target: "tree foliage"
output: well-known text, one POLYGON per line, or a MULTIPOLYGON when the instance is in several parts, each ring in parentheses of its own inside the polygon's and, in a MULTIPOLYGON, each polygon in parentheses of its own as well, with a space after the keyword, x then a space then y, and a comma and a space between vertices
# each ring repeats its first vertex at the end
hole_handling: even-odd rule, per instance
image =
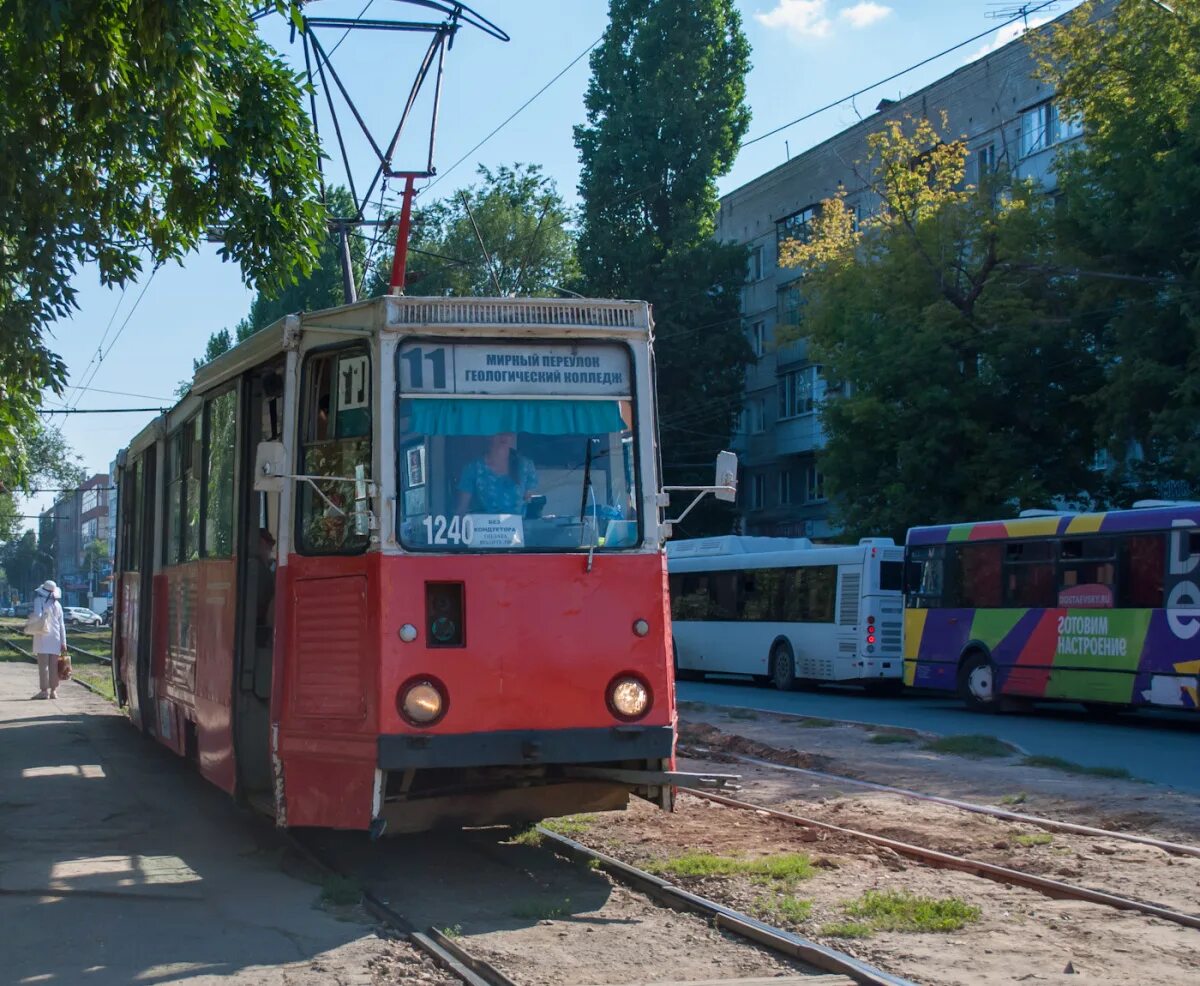
POLYGON ((0 5, 0 389, 0 468, 21 469, 13 448, 17 432, 30 426, 44 387, 61 393, 66 369, 45 340, 46 326, 77 307, 72 280, 83 264, 95 264, 102 284, 121 286, 136 278, 145 265, 183 259, 213 229, 219 229, 221 256, 239 263, 246 280, 274 290, 309 269, 324 215, 316 194, 318 148, 302 104, 299 80, 255 34, 249 0, 76 0, 66 4, 5 0, 0 5))
POLYGON ((1131 495, 1156 489, 1194 495, 1200 470, 1200 345, 1200 84, 1200 1, 1175 0, 1165 5, 1141 1, 1119 3, 1104 19, 1091 19, 1089 4, 1035 42, 1045 80, 1056 89, 1061 113, 1084 120, 1084 144, 1061 155, 1056 165, 1062 197, 1063 264, 1079 272, 1080 310, 1098 324, 1106 377, 1090 402, 1131 495))
POLYGON ((789 241, 781 250, 781 263, 803 268, 805 301, 801 330, 830 381, 844 382, 846 394, 826 400, 821 413, 828 440, 820 462, 840 519, 850 534, 902 533, 910 525, 998 515, 1088 493, 1097 480, 1090 468, 1094 441, 1091 416, 1082 401, 1101 381, 1092 340, 1071 315, 1072 284, 1053 274, 1053 205, 1033 186, 998 175, 994 187, 963 186, 966 144, 945 138, 929 120, 903 123, 894 120, 869 138, 863 177, 879 204, 878 212, 856 224, 840 198, 824 203, 809 242, 789 241))
MULTIPOLYGON (((749 50, 733 0, 611 0, 609 27, 590 59, 592 77, 585 99, 587 123, 574 129, 582 163, 579 191, 583 200, 579 254, 583 291, 596 295, 646 299, 654 304, 661 440, 667 481, 679 484, 710 480, 713 457, 731 436, 750 352, 742 330, 739 302, 746 266, 746 249, 714 240, 717 199, 716 179, 729 171, 750 120, 745 101, 745 75, 749 66, 749 50)), ((707 516, 706 524, 729 523, 707 516)))
POLYGON ((0 543, 13 538, 24 525, 17 494, 42 487, 61 489, 72 489, 82 483, 86 475, 78 457, 68 444, 59 428, 47 425, 35 417, 34 421, 17 436, 17 448, 21 464, 21 472, 0 470, 0 543))
MULTIPOLYGON (((577 279, 574 238, 569 228, 571 217, 553 180, 545 176, 538 165, 517 163, 493 170, 481 165, 477 170, 483 182, 468 187, 447 198, 414 210, 406 290, 411 294, 430 296, 553 296, 577 279), (491 262, 483 255, 485 246, 491 262)), ((391 271, 391 243, 384 246, 372 285, 371 294, 387 294, 391 271)))

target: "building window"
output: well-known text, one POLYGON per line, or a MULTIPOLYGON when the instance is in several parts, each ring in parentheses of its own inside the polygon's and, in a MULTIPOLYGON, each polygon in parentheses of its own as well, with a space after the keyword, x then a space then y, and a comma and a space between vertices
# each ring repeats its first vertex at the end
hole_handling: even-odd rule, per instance
POLYGON ((744 410, 744 430, 751 434, 759 434, 765 432, 765 398, 757 398, 749 401, 744 410))
POLYGON ((780 377, 778 386, 779 406, 779 418, 784 419, 814 412, 825 394, 825 382, 819 365, 812 365, 784 374, 780 377))
POLYGON ((802 315, 803 302, 800 290, 800 282, 797 280, 777 290, 777 310, 776 315, 778 323, 784 325, 799 326, 802 315))
POLYGON ((765 322, 760 320, 752 323, 748 336, 753 353, 756 358, 761 358, 765 352, 765 322))
POLYGON ((752 473, 746 479, 745 487, 747 491, 747 507, 751 510, 761 510, 765 505, 765 473, 752 473))
POLYGON ((1083 132, 1082 120, 1078 117, 1063 118, 1052 101, 1048 100, 1021 112, 1021 125, 1020 148, 1022 158, 1041 152, 1061 142, 1081 136, 1083 132))
POLYGON ((823 474, 814 462, 805 466, 803 471, 804 479, 804 497, 806 503, 815 503, 822 502, 826 500, 823 474))
POLYGON ((779 504, 784 505, 792 504, 792 495, 791 472, 785 468, 780 471, 778 478, 779 482, 779 504))
POLYGON ((751 283, 756 282, 762 279, 764 275, 764 249, 762 245, 758 245, 751 248, 748 259, 747 278, 747 282, 751 283))
POLYGON ((996 152, 994 143, 990 143, 974 149, 975 162, 976 184, 982 184, 988 176, 996 172, 996 152))
POLYGON ((81 499, 81 512, 86 513, 97 508, 100 505, 99 500, 99 491, 95 488, 91 488, 83 491, 81 499))
POLYGON ((816 206, 811 206, 800 210, 782 219, 776 221, 777 246, 787 240, 798 240, 802 242, 807 242, 811 234, 811 225, 816 216, 816 206))

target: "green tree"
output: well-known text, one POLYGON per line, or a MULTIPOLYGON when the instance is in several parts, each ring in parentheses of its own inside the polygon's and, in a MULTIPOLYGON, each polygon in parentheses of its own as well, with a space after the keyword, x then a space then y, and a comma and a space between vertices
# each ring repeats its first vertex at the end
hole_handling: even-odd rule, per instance
MULTIPOLYGON (((751 357, 741 322, 739 300, 748 257, 744 247, 719 243, 714 238, 718 202, 716 180, 730 169, 750 120, 745 103, 745 75, 749 66, 749 47, 733 0, 610 0, 610 25, 590 60, 592 76, 585 98, 587 123, 574 129, 582 163, 579 191, 583 201, 578 251, 584 293, 646 299, 654 304, 661 441, 667 482, 679 485, 710 480, 715 453, 728 442, 741 401, 745 365, 751 357)), ((695 514, 687 534, 729 525, 730 514, 719 507, 695 514)))
MULTIPOLYGON (((314 267, 307 273, 281 288, 260 290, 253 300, 250 311, 231 331, 227 328, 218 329, 209 337, 204 354, 192 362, 194 371, 252 335, 289 314, 321 310, 345 304, 345 295, 340 240, 337 230, 328 230, 323 237, 314 267)), ((331 214, 350 215, 355 208, 349 192, 343 187, 338 186, 328 189, 328 206, 331 214)), ((349 243, 356 284, 361 281, 366 252, 366 245, 359 236, 353 235, 349 243)), ((177 389, 180 394, 185 393, 191 381, 184 381, 177 389)))
MULTIPOLYGON (((414 210, 412 239, 408 263, 407 291, 420 295, 495 296, 498 290, 502 296, 555 296, 560 288, 577 281, 574 238, 568 227, 571 217, 553 180, 543 175, 540 166, 517 163, 493 171, 482 165, 477 169, 483 183, 460 190, 451 197, 414 210), (481 238, 490 258, 490 266, 479 243, 481 238)), ((384 244, 372 283, 371 294, 386 294, 389 287, 392 251, 388 242, 384 244)))
POLYGON ((59 428, 46 425, 36 417, 30 426, 26 426, 16 437, 17 446, 23 465, 20 473, 0 471, 0 542, 13 538, 24 525, 20 512, 18 495, 42 487, 71 490, 82 482, 86 474, 77 456, 68 444, 59 428))
POLYGON ((1126 0, 1102 19, 1090 20, 1090 4, 1035 42, 1045 80, 1056 89, 1060 117, 1083 119, 1086 140, 1056 161, 1060 189, 1064 264, 1080 274, 1080 309, 1101 324, 1100 343, 1107 377, 1090 402, 1130 494, 1173 489, 1194 495, 1200 466, 1200 435, 1195 424, 1200 414, 1200 266, 1200 1, 1126 0))
POLYGON ((0 391, 0 468, 20 474, 24 467, 15 436, 31 425, 44 388, 61 393, 66 368, 46 342, 46 325, 77 307, 72 280, 83 264, 95 264, 102 284, 121 286, 136 278, 144 265, 182 259, 213 229, 219 230, 221 256, 239 263, 246 280, 274 289, 311 268, 324 214, 316 197, 318 150, 296 75, 255 35, 251 0, 75 0, 69 4, 10 1, 0 3, 0 391))
POLYGON ((994 516, 1088 494, 1094 490, 1092 416, 1082 402, 1101 382, 1093 337, 1071 316, 1073 284, 1054 274, 1053 204, 1035 187, 999 175, 993 188, 963 186, 966 144, 946 138, 926 119, 907 127, 895 120, 870 138, 865 177, 880 203, 876 214, 858 223, 839 197, 824 203, 809 241, 787 241, 781 249, 781 264, 802 267, 805 303, 800 328, 829 381, 844 384, 845 395, 829 397, 820 408, 828 442, 819 459, 839 518, 849 534, 902 534, 911 525, 994 516))
POLYGON ((10 587, 27 600, 31 597, 34 586, 44 580, 49 571, 38 549, 37 539, 32 530, 28 530, 20 537, 0 544, 0 565, 4 568, 10 587))

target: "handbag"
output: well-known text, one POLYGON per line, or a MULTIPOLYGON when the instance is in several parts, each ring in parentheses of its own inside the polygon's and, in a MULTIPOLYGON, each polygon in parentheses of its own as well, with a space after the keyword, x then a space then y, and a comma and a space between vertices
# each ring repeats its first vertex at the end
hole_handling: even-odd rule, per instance
POLYGON ((58 676, 60 680, 69 680, 72 675, 72 667, 69 655, 63 655, 58 658, 58 676))
POLYGON ((43 602, 41 606, 29 615, 22 630, 24 634, 34 636, 52 633, 54 629, 54 612, 53 605, 49 602, 43 602))

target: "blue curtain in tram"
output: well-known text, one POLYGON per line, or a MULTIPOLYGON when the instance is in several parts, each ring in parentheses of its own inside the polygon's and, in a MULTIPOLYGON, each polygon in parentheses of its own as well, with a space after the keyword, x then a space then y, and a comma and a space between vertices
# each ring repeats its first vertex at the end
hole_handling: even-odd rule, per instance
POLYGON ((414 434, 450 436, 461 435, 492 435, 505 432, 551 435, 595 434, 618 433, 627 430, 617 401, 492 399, 425 399, 413 398, 403 402, 400 412, 412 414, 407 433, 414 434))

